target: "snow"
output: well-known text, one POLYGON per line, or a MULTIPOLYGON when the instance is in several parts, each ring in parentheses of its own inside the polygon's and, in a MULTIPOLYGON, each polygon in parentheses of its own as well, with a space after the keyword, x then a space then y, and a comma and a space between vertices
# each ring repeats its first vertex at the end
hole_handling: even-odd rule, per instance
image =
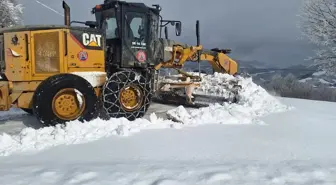
POLYGON ((320 82, 323 84, 331 84, 331 83, 323 79, 319 79, 319 83, 320 82))
POLYGON ((9 111, 7 112, 3 111, 5 112, 0 111, 0 120, 6 120, 11 119, 16 117, 21 116, 25 114, 21 109, 15 108, 13 108, 9 111))
POLYGON ((187 111, 183 106, 179 106, 178 108, 168 111, 168 116, 187 125, 214 124, 249 124, 256 123, 263 124, 262 121, 258 120, 258 117, 271 113, 286 111, 292 108, 282 104, 277 99, 272 96, 264 89, 254 83, 251 78, 234 77, 228 74, 216 73, 212 75, 201 74, 203 80, 199 88, 195 88, 195 94, 202 94, 226 97, 230 96, 230 91, 227 90, 233 87, 230 83, 232 81, 239 80, 238 84, 242 86, 242 90, 240 93, 240 102, 237 104, 222 103, 211 105, 210 107, 187 111))
POLYGON ((195 90, 195 94, 203 94, 221 96, 227 96, 228 92, 226 87, 232 88, 228 85, 231 81, 238 80, 238 84, 242 86, 242 89, 239 94, 240 95, 240 99, 238 104, 228 104, 226 103, 221 106, 226 107, 227 110, 245 110, 249 112, 251 116, 262 116, 267 114, 272 113, 280 112, 290 110, 292 107, 287 106, 283 104, 270 94, 264 89, 260 86, 254 83, 251 78, 246 78, 238 77, 236 78, 232 76, 227 74, 216 73, 213 75, 202 75, 203 81, 200 87, 195 90))
MULTIPOLYGON (((53 146, 68 144, 75 144, 92 141, 113 135, 127 136, 145 129, 151 129, 180 128, 190 126, 195 126, 207 124, 264 124, 258 117, 275 112, 286 111, 290 107, 283 105, 276 99, 270 95, 263 89, 253 83, 251 79, 246 79, 240 78, 243 89, 241 95, 241 99, 239 104, 231 104, 225 103, 212 105, 209 107, 193 110, 186 110, 184 107, 180 106, 167 112, 168 116, 179 123, 176 123, 170 120, 165 120, 157 117, 155 113, 151 114, 150 119, 139 119, 133 122, 123 119, 111 119, 107 121, 98 119, 87 123, 82 124, 81 122, 75 121, 70 122, 64 126, 49 127, 38 129, 28 128, 24 129, 17 135, 10 135, 3 133, 0 137, 0 155, 10 155, 13 153, 25 151, 43 150, 53 146)), ((216 74, 212 76, 204 76, 203 86, 213 89, 216 84, 218 85, 214 88, 220 92, 224 92, 223 88, 227 85, 224 81, 233 77, 232 76, 223 74, 216 74)))
POLYGON ((333 112, 336 108, 336 103, 283 98, 278 98, 282 103, 296 108, 289 111, 268 115, 261 118, 267 125, 254 124, 240 125, 215 124, 182 129, 164 129, 144 131, 130 137, 121 137, 112 136, 86 143, 75 145, 64 145, 33 153, 18 153, 14 155, 0 157, 0 180, 1 184, 17 185, 22 184, 47 184, 86 184, 153 185, 189 185, 247 184, 255 185, 266 184, 289 184, 293 185, 310 184, 332 185, 336 183, 336 160, 334 142, 336 138, 334 133, 336 116, 333 112))
MULTIPOLYGON (((180 106, 167 110, 168 116, 180 121, 175 123, 162 117, 163 109, 154 105, 155 113, 150 113, 147 118, 138 119, 132 122, 125 119, 111 119, 107 121, 98 119, 87 123, 71 122, 65 126, 50 127, 38 129, 24 128, 21 132, 12 134, 5 131, 0 137, 0 184, 65 184, 121 184, 148 185, 231 184, 336 184, 336 159, 334 146, 336 125, 335 126, 336 115, 332 113, 336 108, 336 103, 273 97, 249 79, 240 79, 240 83, 243 87, 241 94, 241 104, 215 104, 209 107, 200 109, 188 109, 180 106)), ((231 76, 216 74, 212 76, 204 76, 204 85, 208 84, 210 88, 221 89, 219 83, 231 76)), ((212 92, 204 88, 203 92, 212 92)))
POLYGON ((335 77, 334 75, 330 75, 323 71, 320 71, 313 74, 312 77, 310 77, 299 80, 299 82, 303 83, 307 83, 315 87, 320 88, 318 87, 322 86, 330 88, 335 88, 332 86, 336 85, 333 83, 336 82, 335 77))
POLYGON ((76 96, 77 100, 79 103, 79 107, 82 107, 83 103, 83 98, 84 96, 79 90, 75 89, 76 96))
POLYGON ((72 74, 80 76, 85 79, 94 87, 102 86, 105 82, 107 77, 106 76, 106 72, 95 71, 93 72, 89 71, 91 72, 72 72, 72 74))
POLYGON ((313 79, 310 77, 307 78, 299 80, 299 82, 303 82, 304 83, 313 79))
POLYGON ((326 72, 324 71, 319 71, 312 74, 314 76, 321 76, 326 74, 326 72))
MULTIPOLYGON (((154 118, 151 122, 145 119, 140 119, 135 122, 131 122, 125 119, 112 119, 107 122, 99 119, 88 123, 83 124, 83 123, 76 121, 71 122, 64 127, 60 126, 43 128, 36 130, 32 128, 27 128, 22 130, 19 135, 15 135, 11 136, 5 133, 0 136, 0 155, 8 155, 14 152, 19 151, 23 151, 40 150, 59 145, 64 144, 76 144, 95 140, 112 135, 127 136, 131 133, 137 132, 143 128, 149 129, 158 126, 154 124, 155 122, 159 124, 160 120, 155 120, 155 115, 150 118, 154 118)), ((166 124, 168 128, 173 122, 167 121, 159 127, 163 128, 166 124)))

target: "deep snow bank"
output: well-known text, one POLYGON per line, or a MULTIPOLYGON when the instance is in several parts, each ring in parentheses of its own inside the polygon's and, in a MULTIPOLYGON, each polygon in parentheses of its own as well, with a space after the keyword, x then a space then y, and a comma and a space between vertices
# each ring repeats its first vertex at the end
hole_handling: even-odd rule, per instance
POLYGON ((251 78, 236 77, 226 74, 216 73, 213 75, 208 75, 202 74, 203 81, 200 88, 195 89, 195 94, 203 94, 227 97, 231 95, 230 94, 226 87, 232 87, 229 81, 238 80, 238 84, 242 86, 242 90, 240 92, 239 103, 236 104, 222 103, 215 104, 209 107, 193 110, 187 110, 181 106, 175 109, 168 111, 169 116, 186 124, 207 124, 211 123, 220 124, 238 124, 263 123, 258 117, 277 112, 285 111, 292 108, 284 105, 271 95, 263 88, 253 82, 251 78))
MULTIPOLYGON (((242 90, 240 92, 240 99, 238 104, 233 104, 229 107, 234 107, 240 109, 237 107, 243 107, 248 109, 254 113, 252 114, 256 116, 260 115, 264 115, 268 113, 272 113, 286 110, 290 107, 284 105, 260 86, 256 84, 252 81, 252 78, 234 77, 230 75, 226 74, 215 73, 214 75, 202 75, 203 81, 200 88, 196 89, 196 94, 207 94, 221 96, 227 96, 228 92, 222 87, 229 86, 230 81, 234 80, 238 80, 238 84, 242 86, 242 90)), ((228 106, 228 104, 224 104, 224 106, 228 106)))
MULTIPOLYGON (((132 133, 147 129, 178 128, 189 126, 196 126, 200 124, 240 124, 263 123, 257 118, 266 114, 276 112, 287 110, 287 106, 283 105, 275 98, 270 95, 263 89, 259 86, 253 83, 251 79, 247 79, 239 78, 240 84, 243 88, 241 95, 241 99, 239 104, 216 104, 206 108, 188 110, 181 106, 167 112, 168 115, 176 120, 180 120, 180 124, 175 122, 158 118, 153 112, 149 120, 143 119, 139 119, 132 122, 125 119, 112 119, 105 121, 99 119, 86 123, 81 123, 77 121, 71 122, 64 126, 49 127, 36 130, 31 128, 23 129, 19 135, 10 135, 6 134, 0 135, 0 155, 9 155, 14 152, 32 150, 39 150, 58 145, 65 144, 73 144, 87 142, 114 135, 127 136, 132 133)), ((220 95, 224 96, 227 92, 223 88, 232 76, 225 74, 216 74, 203 77, 204 81, 201 88, 196 90, 197 93, 203 93, 220 95)))
POLYGON ((141 119, 131 122, 124 118, 116 119, 111 119, 108 121, 97 119, 91 122, 83 123, 76 121, 71 122, 64 126, 58 125, 55 127, 47 127, 36 130, 32 128, 25 128, 17 135, 9 135, 5 133, 0 136, 0 155, 5 156, 12 154, 13 152, 26 151, 40 150, 59 145, 66 144, 77 144, 92 141, 113 135, 127 136, 131 133, 138 132, 143 129, 176 128, 180 125, 169 120, 158 119, 155 114, 152 114, 149 120, 145 119, 141 119))

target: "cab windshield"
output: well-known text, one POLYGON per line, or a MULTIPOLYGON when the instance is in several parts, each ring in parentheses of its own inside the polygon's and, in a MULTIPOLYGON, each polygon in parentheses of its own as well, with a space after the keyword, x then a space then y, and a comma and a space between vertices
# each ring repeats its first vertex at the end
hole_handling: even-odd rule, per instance
POLYGON ((114 9, 110 9, 102 12, 97 12, 96 15, 96 19, 98 23, 99 21, 99 28, 105 30, 106 34, 106 39, 111 39, 118 38, 118 32, 117 19, 116 14, 114 9))

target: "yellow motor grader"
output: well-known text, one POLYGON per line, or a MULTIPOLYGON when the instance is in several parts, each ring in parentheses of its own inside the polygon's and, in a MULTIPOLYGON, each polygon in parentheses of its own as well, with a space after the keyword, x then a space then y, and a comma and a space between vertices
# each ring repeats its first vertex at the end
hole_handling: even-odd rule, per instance
MULTIPOLYGON (((163 20, 160 14, 161 8, 158 4, 149 7, 142 3, 135 3, 112 0, 105 0, 103 4, 99 4, 92 9, 92 14, 96 16, 96 21, 70 21, 70 7, 63 1, 65 25, 38 25, 4 28, 0 28, 0 111, 9 111, 11 107, 17 107, 35 116, 45 126, 52 126, 74 120, 89 121, 98 117, 100 110, 104 110, 109 117, 117 118, 124 117, 131 120, 144 116, 148 109, 154 97, 160 96, 160 93, 170 92, 174 89, 184 89, 197 86, 202 82, 199 76, 186 73, 181 70, 186 61, 208 61, 213 67, 216 72, 236 74, 238 69, 237 63, 226 55, 230 51, 220 49, 204 50, 199 40, 199 22, 197 22, 197 46, 192 46, 160 37, 163 27, 167 36, 167 24, 175 25, 176 36, 181 36, 182 25, 180 21, 163 20), (157 72, 162 68, 174 68, 181 74, 175 81, 161 81, 157 72), (83 24, 83 26, 75 26, 71 24, 83 24)), ((191 93, 187 93, 184 103, 192 105, 191 93)))

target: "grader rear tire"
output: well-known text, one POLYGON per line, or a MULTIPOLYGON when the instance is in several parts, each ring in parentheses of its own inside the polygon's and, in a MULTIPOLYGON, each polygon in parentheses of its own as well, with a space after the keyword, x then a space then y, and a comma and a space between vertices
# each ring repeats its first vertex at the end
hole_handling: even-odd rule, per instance
POLYGON ((151 87, 151 81, 140 74, 136 72, 132 71, 121 71, 113 74, 108 80, 104 86, 102 91, 103 99, 103 106, 106 113, 109 117, 114 118, 119 118, 124 117, 131 121, 143 117, 146 113, 149 107, 152 96, 151 87))
POLYGON ((97 110, 97 106, 98 98, 95 93, 94 89, 88 81, 81 77, 76 75, 70 74, 59 74, 50 77, 45 80, 39 85, 34 94, 33 99, 33 113, 41 123, 45 126, 54 126, 58 124, 64 124, 69 121, 78 120, 82 122, 85 121, 89 121, 96 118, 98 115, 97 110), (80 95, 81 101, 77 99, 80 95))

